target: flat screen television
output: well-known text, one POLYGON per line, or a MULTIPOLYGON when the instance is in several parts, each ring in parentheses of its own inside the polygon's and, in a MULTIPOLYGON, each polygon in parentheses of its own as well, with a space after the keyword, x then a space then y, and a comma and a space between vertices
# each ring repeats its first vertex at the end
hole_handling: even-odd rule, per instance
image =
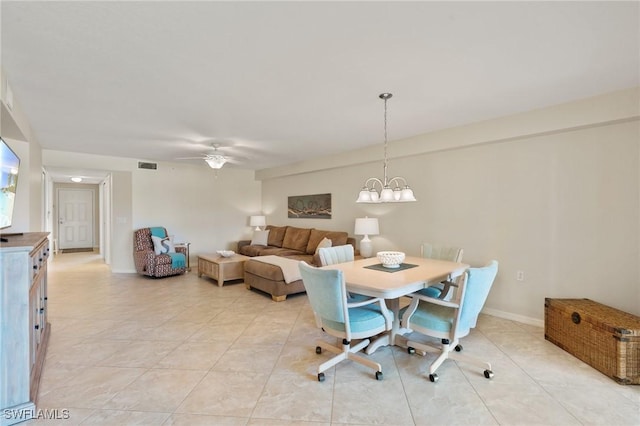
POLYGON ((13 217, 18 176, 20 163, 20 159, 4 140, 0 136, 0 229, 4 229, 11 226, 13 217))

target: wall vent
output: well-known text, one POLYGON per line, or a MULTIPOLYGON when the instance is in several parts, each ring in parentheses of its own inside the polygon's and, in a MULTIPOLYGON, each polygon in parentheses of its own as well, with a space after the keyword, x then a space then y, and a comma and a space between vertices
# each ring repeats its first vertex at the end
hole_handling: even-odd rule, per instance
POLYGON ((157 168, 157 163, 143 162, 138 162, 138 168, 141 169, 156 170, 157 168))

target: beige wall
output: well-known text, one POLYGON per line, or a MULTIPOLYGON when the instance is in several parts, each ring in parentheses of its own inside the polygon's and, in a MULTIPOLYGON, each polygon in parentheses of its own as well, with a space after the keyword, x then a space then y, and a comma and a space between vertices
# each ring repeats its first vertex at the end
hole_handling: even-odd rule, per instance
MULTIPOLYGON (((522 321, 542 324, 545 297, 586 297, 640 315, 639 230, 639 159, 640 127, 637 110, 627 108, 628 93, 622 93, 621 107, 610 97, 605 102, 618 113, 611 116, 611 108, 602 109, 606 114, 593 114, 592 125, 575 125, 575 118, 589 104, 583 118, 599 108, 592 102, 550 108, 551 112, 564 111, 569 123, 564 130, 556 114, 539 111, 519 115, 513 119, 517 126, 507 118, 441 133, 453 143, 446 148, 423 153, 390 160, 389 175, 402 175, 409 181, 418 199, 417 203, 368 205, 355 203, 358 191, 366 177, 382 175, 382 161, 334 168, 336 161, 326 161, 328 170, 288 175, 293 166, 280 176, 263 180, 263 207, 270 223, 346 230, 353 234, 354 218, 366 215, 380 218, 381 235, 372 238, 375 250, 398 249, 417 255, 422 241, 462 246, 465 251, 464 261, 478 266, 494 258, 500 261, 500 272, 486 305, 487 312, 522 321), (332 192, 333 218, 327 221, 286 218, 286 196, 332 192), (520 135, 524 126, 538 135, 520 135), (524 271, 524 281, 516 281, 516 271, 524 271), (499 141, 489 143, 490 136, 498 134, 499 141), (460 139, 460 147, 454 147, 454 135, 460 139), (473 139, 483 142, 474 145, 465 143, 473 139), (512 129, 512 139, 504 129, 512 129)), ((423 135, 422 142, 427 146, 433 135, 423 135)), ((419 136, 407 142, 415 149, 419 136)), ((312 168, 322 168, 319 159, 312 168)), ((397 143, 399 150, 408 148, 397 143)), ((277 173, 265 171, 262 176, 277 173)))
POLYGON ((43 154, 45 165, 55 167, 81 167, 86 169, 109 170, 112 181, 112 226, 111 267, 114 272, 135 272, 132 253, 133 247, 132 241, 134 229, 151 226, 164 226, 176 240, 189 242, 192 266, 199 253, 209 253, 222 249, 235 249, 235 243, 240 239, 249 238, 251 234, 248 224, 248 216, 260 212, 261 196, 261 183, 255 180, 253 172, 226 167, 216 173, 205 164, 199 165, 159 162, 157 171, 137 169, 137 159, 112 157, 44 150, 43 154))
POLYGON ((176 242, 191 242, 190 251, 192 263, 198 253, 211 253, 223 249, 235 250, 237 241, 251 236, 248 220, 249 215, 260 212, 260 199, 261 183, 254 180, 254 172, 226 166, 216 173, 204 164, 196 166, 172 163, 160 163, 157 171, 136 169, 133 173, 133 228, 156 226, 165 226, 170 235, 174 235, 176 242))

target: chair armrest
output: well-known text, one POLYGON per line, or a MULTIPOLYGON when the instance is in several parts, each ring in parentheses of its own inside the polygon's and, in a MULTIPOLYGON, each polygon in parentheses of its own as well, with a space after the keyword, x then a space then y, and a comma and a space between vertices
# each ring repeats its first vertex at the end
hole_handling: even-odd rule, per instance
POLYGON ((348 308, 360 307, 375 303, 379 303, 377 302, 384 299, 382 299, 373 297, 369 299, 360 300, 353 302, 348 302, 347 305, 348 308))
POLYGON ((250 245, 251 241, 252 240, 241 240, 237 242, 237 251, 239 251, 242 247, 250 245))
POLYGON ((142 251, 138 251, 134 252, 134 261, 136 268, 137 273, 145 274, 144 273, 152 270, 155 256, 155 252, 152 250, 144 250, 142 251))
POLYGON ((437 298, 433 298, 416 293, 410 295, 411 299, 411 302, 404 313, 401 320, 403 327, 411 328, 410 327, 409 321, 411 317, 415 312, 420 302, 425 302, 448 307, 454 308, 458 308, 459 304, 437 298))
POLYGON ((177 246, 176 245, 175 250, 177 253, 181 253, 185 255, 186 258, 187 254, 187 248, 184 246, 177 246))
POLYGON ((440 299, 444 300, 452 289, 452 287, 458 287, 457 283, 454 282, 450 280, 445 280, 447 281, 443 281, 440 283, 444 286, 440 294, 439 299, 440 299))
POLYGON ((435 298, 426 296, 419 294, 414 294, 410 295, 413 299, 447 307, 456 308, 458 308, 460 305, 457 303, 450 301, 443 300, 439 298, 435 298))

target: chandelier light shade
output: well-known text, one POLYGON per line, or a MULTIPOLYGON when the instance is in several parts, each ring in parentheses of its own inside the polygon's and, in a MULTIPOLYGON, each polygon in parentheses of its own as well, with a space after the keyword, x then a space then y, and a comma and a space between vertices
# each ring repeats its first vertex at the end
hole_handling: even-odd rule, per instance
POLYGON ((265 216, 260 215, 256 215, 254 216, 250 216, 250 226, 255 228, 254 230, 258 231, 262 230, 259 228, 262 227, 266 226, 266 220, 265 216))
POLYGON ((206 163, 213 169, 221 169, 226 162, 227 162, 227 158, 225 156, 218 154, 210 154, 205 157, 205 159, 206 163))
POLYGON ((363 257, 368 258, 373 255, 373 248, 371 240, 369 239, 369 235, 379 235, 379 226, 377 218, 370 218, 366 217, 364 218, 357 218, 356 217, 354 235, 364 235, 364 237, 360 243, 360 253, 363 257))
POLYGON ((387 151, 388 140, 387 139, 387 102, 393 95, 390 93, 383 93, 378 96, 384 101, 384 159, 383 180, 376 177, 368 178, 360 192, 356 202, 359 203, 385 203, 408 202, 416 201, 414 194, 403 177, 398 176, 389 179, 387 173, 388 164, 387 151))

